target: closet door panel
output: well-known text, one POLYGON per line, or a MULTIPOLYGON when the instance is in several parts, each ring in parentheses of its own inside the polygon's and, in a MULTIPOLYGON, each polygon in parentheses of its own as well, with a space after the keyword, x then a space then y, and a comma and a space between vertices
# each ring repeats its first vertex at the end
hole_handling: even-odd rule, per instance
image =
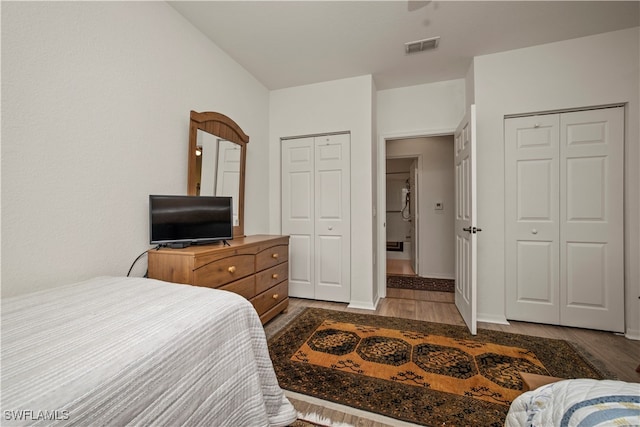
POLYGON ((567 278, 566 301, 566 306, 578 309, 581 307, 597 308, 605 308, 607 304, 607 296, 603 288, 603 284, 606 280, 607 272, 606 260, 607 256, 607 248, 605 244, 597 243, 567 243, 566 248, 566 256, 567 260, 566 273, 567 278))
POLYGON ((315 290, 316 299, 345 302, 350 302, 350 146, 348 133, 337 135, 328 135, 315 138, 315 233, 316 255, 315 264, 317 280, 315 290))
POLYGON ((624 332, 624 239, 623 235, 624 171, 623 165, 624 143, 623 135, 624 123, 624 108, 619 107, 561 114, 561 143, 560 147, 561 171, 561 225, 561 280, 567 285, 562 288, 561 299, 561 320, 563 325, 624 332))
POLYGON ((290 235, 289 256, 289 296, 304 298, 314 298, 314 261, 315 256, 314 233, 314 197, 315 185, 314 162, 314 141, 312 137, 293 140, 282 140, 282 183, 282 234, 290 235))
POLYGON ((559 222, 559 176, 558 167, 559 121, 556 115, 546 115, 505 119, 505 191, 506 281, 506 314, 509 319, 529 321, 539 321, 543 319, 548 323, 559 324, 559 314, 559 222))
POLYGON ((317 248, 318 272, 318 285, 325 287, 340 287, 343 283, 341 271, 342 259, 344 255, 342 251, 344 244, 340 236, 328 236, 324 235, 318 237, 317 248))
POLYGON ((552 306, 554 305, 556 289, 555 288, 554 272, 557 268, 557 261, 552 257, 558 253, 554 250, 553 242, 547 241, 526 241, 520 240, 517 245, 516 261, 517 277, 517 287, 516 300, 522 303, 528 303, 537 305, 552 306))

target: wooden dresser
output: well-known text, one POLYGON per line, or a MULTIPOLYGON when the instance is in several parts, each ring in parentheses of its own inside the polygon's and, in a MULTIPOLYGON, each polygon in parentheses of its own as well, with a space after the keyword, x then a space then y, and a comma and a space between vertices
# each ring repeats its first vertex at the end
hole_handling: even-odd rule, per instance
POLYGON ((230 246, 224 246, 220 243, 177 249, 164 248, 148 251, 148 277, 165 281, 220 289, 235 292, 246 298, 253 304, 263 324, 288 307, 288 236, 256 235, 229 240, 230 246))

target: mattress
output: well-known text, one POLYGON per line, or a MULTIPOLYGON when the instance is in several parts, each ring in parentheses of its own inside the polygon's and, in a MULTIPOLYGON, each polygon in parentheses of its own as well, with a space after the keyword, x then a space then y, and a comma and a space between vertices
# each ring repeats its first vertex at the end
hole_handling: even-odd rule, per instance
POLYGON ((1 399, 2 425, 139 425, 167 426, 188 425, 226 426, 285 426, 296 420, 296 412, 279 387, 268 352, 264 330, 252 305, 240 296, 229 292, 140 278, 100 277, 83 282, 2 300, 1 399))
POLYGON ((505 427, 590 426, 640 426, 640 384, 609 380, 575 379, 561 381, 543 386, 518 396, 511 404, 505 423, 505 427))

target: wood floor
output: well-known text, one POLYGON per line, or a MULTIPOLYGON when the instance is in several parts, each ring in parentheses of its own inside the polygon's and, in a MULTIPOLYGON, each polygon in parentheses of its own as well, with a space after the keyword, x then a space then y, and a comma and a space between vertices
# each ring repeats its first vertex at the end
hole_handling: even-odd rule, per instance
MULTIPOLYGON (((510 326, 479 322, 478 328, 564 340, 569 341, 591 354, 599 366, 624 381, 640 383, 640 374, 635 371, 640 363, 640 341, 629 340, 618 334, 599 331, 522 322, 511 322, 510 326)), ((442 292, 411 291, 419 293, 416 300, 416 294, 383 298, 375 311, 346 308, 348 304, 290 298, 289 312, 301 307, 315 307, 343 311, 396 317, 464 326, 464 323, 452 301, 442 301, 442 292)), ((291 395, 292 402, 299 411, 316 412, 333 421, 346 423, 360 427, 375 427, 411 425, 371 414, 309 399, 302 395, 296 396, 291 395)))
POLYGON ((398 259, 391 259, 387 258, 386 262, 387 266, 387 274, 392 275, 417 276, 411 265, 410 260, 398 259))

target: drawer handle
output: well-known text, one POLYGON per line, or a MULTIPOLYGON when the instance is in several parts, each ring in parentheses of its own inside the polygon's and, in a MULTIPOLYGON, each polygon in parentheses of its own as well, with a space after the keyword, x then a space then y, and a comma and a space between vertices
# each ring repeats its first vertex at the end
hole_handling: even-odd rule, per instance
POLYGON ((272 258, 277 259, 278 259, 279 255, 278 253, 273 253, 272 256, 272 258))
POLYGON ((272 274, 272 279, 278 279, 278 277, 279 277, 277 273, 273 273, 275 274, 272 274))
POLYGON ((277 294, 273 294, 272 298, 275 300, 277 300, 279 298, 279 294, 275 293, 277 294))
POLYGON ((232 274, 235 273, 236 269, 236 267, 235 266, 232 266, 228 267, 228 272, 232 274))

